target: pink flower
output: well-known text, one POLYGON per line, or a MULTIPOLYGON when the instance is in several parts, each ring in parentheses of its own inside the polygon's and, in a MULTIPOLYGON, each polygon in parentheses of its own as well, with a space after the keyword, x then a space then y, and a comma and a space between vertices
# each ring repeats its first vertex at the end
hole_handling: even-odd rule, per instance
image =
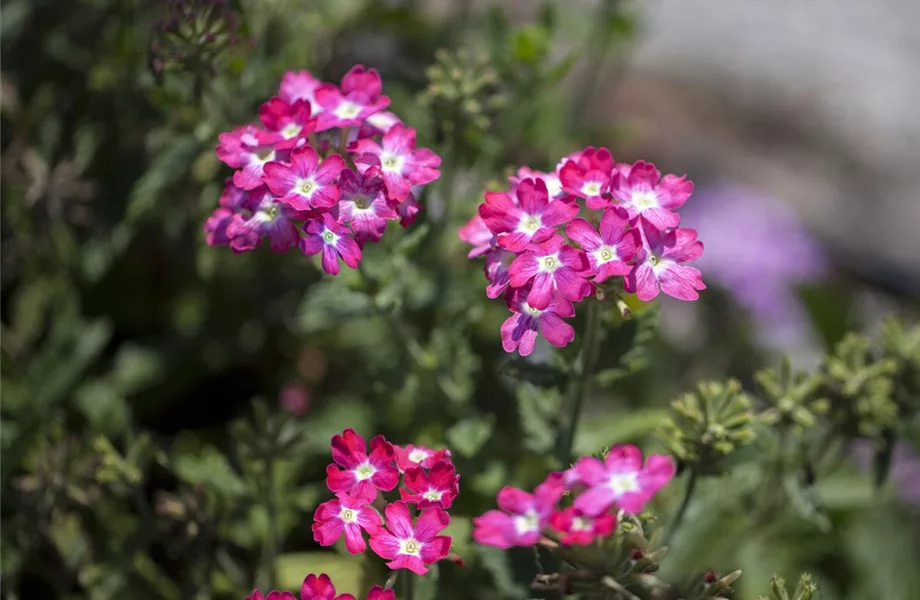
POLYGON ((653 164, 638 160, 634 165, 618 164, 611 187, 612 194, 628 212, 629 218, 633 220, 640 216, 655 228, 661 230, 677 227, 680 221, 679 215, 670 209, 676 209, 683 205, 692 192, 694 185, 683 176, 667 175, 663 178, 653 164))
POLYGON ((401 499, 408 504, 416 504, 420 510, 432 507, 446 509, 450 508, 459 491, 459 476, 450 462, 438 461, 427 474, 422 468, 411 468, 405 471, 404 481, 406 489, 400 489, 401 499))
POLYGON ((304 214, 288 206, 279 203, 263 188, 254 191, 247 205, 252 207, 251 214, 247 215, 240 211, 233 214, 226 226, 226 235, 229 239, 229 245, 237 253, 253 250, 261 245, 264 237, 268 237, 271 248, 276 252, 284 252, 296 246, 300 239, 297 227, 292 221, 304 218, 304 214))
POLYGON ((367 240, 377 241, 382 237, 389 219, 399 218, 396 212, 387 201, 384 191, 383 177, 378 169, 372 167, 360 175, 347 168, 342 171, 339 185, 341 193, 333 213, 339 223, 348 223, 360 242, 367 240))
POLYGON ((629 263, 634 259, 639 240, 639 234, 634 230, 627 231, 629 224, 625 210, 617 208, 608 208, 603 214, 600 224, 600 236, 595 230, 593 226, 583 219, 576 219, 567 226, 566 232, 570 239, 580 245, 586 252, 594 276, 593 283, 600 283, 614 276, 625 276, 633 269, 629 263))
POLYGON ((523 251, 530 243, 544 241, 555 234, 555 227, 568 222, 578 213, 578 205, 572 200, 556 200, 549 202, 546 186, 543 180, 523 179, 516 190, 517 204, 507 194, 499 192, 487 192, 485 196, 486 202, 479 207, 479 214, 490 230, 498 236, 498 245, 516 252, 523 251))
POLYGON ((489 283, 486 289, 486 294, 488 298, 493 299, 497 298, 505 292, 510 285, 510 266, 518 255, 513 252, 500 248, 495 248, 486 254, 485 265, 485 273, 489 283))
POLYGON ((359 137, 372 137, 376 135, 385 134, 394 126, 402 123, 401 119, 393 113, 388 111, 381 111, 368 116, 360 130, 359 137))
POLYGON ((659 293, 659 289, 666 294, 679 299, 689 301, 699 299, 698 291, 706 289, 699 269, 682 264, 695 260, 703 253, 703 243, 697 240, 697 231, 690 229, 676 229, 660 232, 652 226, 639 222, 642 244, 637 251, 635 267, 625 280, 625 290, 631 293, 636 293, 639 299, 645 302, 654 299, 659 293))
POLYGON ((304 70, 302 71, 289 71, 283 76, 279 91, 279 97, 284 101, 290 104, 298 100, 302 100, 306 101, 311 105, 311 114, 317 114, 321 109, 315 98, 315 91, 321 85, 321 81, 313 77, 309 71, 304 70))
POLYGON ((517 350, 521 356, 527 356, 533 352, 538 334, 542 335, 553 346, 564 347, 575 338, 575 329, 561 319, 575 316, 575 311, 572 302, 557 295, 546 309, 536 309, 527 303, 528 288, 520 288, 506 292, 506 304, 515 314, 505 320, 501 327, 502 344, 505 351, 510 353, 517 350))
POLYGON ((586 199, 587 207, 594 210, 600 210, 610 205, 611 201, 607 194, 611 179, 614 163, 609 151, 605 148, 596 149, 588 146, 577 158, 567 161, 560 171, 559 176, 565 192, 586 199))
POLYGON ((279 394, 279 403, 285 411, 294 416, 301 416, 307 412, 310 406, 310 399, 308 391, 303 385, 296 381, 292 381, 285 386, 279 394))
POLYGON ((408 197, 411 186, 427 184, 437 179, 440 174, 438 170, 442 159, 428 148, 415 148, 416 138, 416 130, 397 123, 384 135, 379 145, 371 139, 366 138, 355 141, 349 147, 349 151, 358 155, 355 164, 378 167, 382 171, 388 194, 393 201, 400 202, 408 197))
POLYGON ((530 245, 528 250, 514 260, 509 269, 511 287, 520 288, 533 282, 526 300, 530 307, 541 310, 546 309, 557 295, 567 300, 575 302, 579 301, 591 293, 591 286, 584 278, 591 266, 584 252, 564 244, 565 238, 556 234, 548 240, 530 245))
POLYGON ((327 466, 327 487, 334 493, 343 492, 371 504, 376 498, 379 490, 386 491, 394 489, 398 483, 398 472, 393 463, 393 448, 382 436, 375 436, 370 442, 371 452, 369 456, 366 452, 365 440, 352 429, 345 429, 341 435, 334 436, 331 441, 332 455, 334 463, 327 466))
POLYGON ((505 487, 498 492, 497 503, 500 510, 493 510, 473 519, 473 539, 478 543, 505 549, 514 546, 532 546, 540 539, 542 530, 549 522, 564 491, 560 477, 551 475, 546 481, 538 486, 532 494, 513 487, 505 487))
POLYGON ((596 538, 610 535, 616 527, 617 518, 614 514, 603 514, 596 517, 591 517, 583 514, 573 507, 569 507, 553 514, 550 523, 553 528, 563 534, 560 541, 564 546, 581 545, 590 545, 596 538))
POLYGON ((515 176, 508 178, 513 190, 517 188, 523 180, 528 179, 539 180, 543 182, 547 189, 549 200, 560 199, 566 195, 563 189, 559 175, 555 172, 549 173, 538 171, 525 166, 520 168, 515 176))
POLYGON ((419 575, 423 575, 428 572, 427 564, 432 564, 447 557, 451 546, 451 537, 438 535, 449 523, 450 519, 447 513, 437 508, 429 508, 421 512, 414 527, 409 509, 405 503, 398 501, 390 504, 385 508, 386 528, 381 528, 370 540, 370 545, 374 552, 382 558, 391 561, 386 564, 391 569, 407 569, 419 575))
POLYGON ((495 236, 486 225, 481 216, 477 213, 474 217, 458 230, 458 235, 461 240, 473 246, 467 256, 471 259, 482 255, 489 251, 493 246, 495 236))
POLYGON ((363 66, 357 64, 343 77, 341 88, 331 84, 323 84, 315 90, 316 101, 325 110, 318 115, 317 130, 322 131, 338 127, 353 127, 361 125, 366 118, 386 108, 390 102, 389 97, 381 95, 382 85, 379 75, 375 69, 365 70, 363 66))
POLYGON ((418 202, 415 193, 410 193, 410 195, 403 201, 397 204, 396 207, 397 212, 400 218, 400 224, 404 229, 412 225, 416 219, 418 214, 421 210, 421 206, 418 202))
POLYGON ((274 194, 280 197, 279 200, 299 210, 307 210, 313 208, 327 208, 334 205, 340 194, 339 188, 336 182, 345 165, 344 161, 339 155, 333 154, 320 163, 319 155, 312 147, 305 147, 292 151, 290 165, 280 162, 272 162, 264 165, 265 183, 274 194))
POLYGON ((260 140, 259 136, 264 132, 250 125, 246 125, 219 135, 219 144, 216 151, 219 159, 230 167, 236 169, 233 176, 233 183, 238 187, 244 190, 253 190, 262 185, 262 178, 264 165, 279 158, 273 145, 260 140))
POLYGON ((379 585, 377 586, 373 586, 369 591, 367 598, 367 600, 396 600, 396 596, 394 590, 385 590, 379 585))
POLYGON ((362 499, 354 498, 344 493, 339 493, 336 500, 331 500, 320 504, 315 512, 312 528, 315 541, 324 546, 331 546, 345 533, 346 547, 351 554, 359 554, 365 552, 366 544, 362 534, 362 529, 373 536, 383 524, 380 515, 362 499))
POLYGON ((641 450, 631 445, 620 445, 611 449, 604 460, 592 457, 582 457, 576 464, 577 473, 588 489, 575 498, 574 508, 589 516, 597 516, 606 512, 614 505, 623 510, 632 513, 639 513, 653 496, 673 478, 676 468, 672 458, 665 455, 650 455, 643 467, 641 450))
POLYGON ((436 464, 440 462, 450 462, 451 452, 447 449, 435 450, 422 446, 417 446, 410 444, 403 447, 397 445, 393 445, 394 452, 397 466, 401 473, 413 468, 420 467, 430 469, 436 464))
POLYGON ((303 254, 314 255, 322 252, 322 262, 323 270, 328 274, 336 276, 339 272, 339 257, 343 260, 348 267, 353 269, 357 268, 362 256, 361 249, 351 235, 351 231, 346 227, 337 223, 331 215, 327 213, 322 215, 322 220, 316 219, 308 220, 304 226, 304 230, 307 235, 301 239, 300 244, 303 254))
POLYGON ((311 111, 309 102, 304 100, 297 100, 289 103, 276 96, 261 106, 259 111, 260 119, 266 131, 257 133, 257 137, 261 143, 274 146, 275 150, 291 149, 305 144, 308 135, 315 130, 315 119, 310 119, 311 111))
POLYGON ((206 235, 206 243, 211 246, 226 246, 230 244, 231 239, 227 234, 226 230, 234 215, 234 211, 224 207, 217 207, 205 221, 203 229, 206 235))
POLYGON ((247 596, 245 600, 296 600, 294 595, 288 591, 282 592, 276 590, 269 593, 268 596, 264 596, 259 590, 254 590, 251 596, 247 596))
MULTIPOLYGON (((318 576, 310 573, 305 579, 300 590, 301 600, 355 600, 354 596, 350 594, 343 594, 336 596, 336 590, 330 579, 325 573, 318 576)), ((368 593, 367 600, 396 600, 395 593, 391 590, 385 590, 379 586, 373 586, 368 593)))

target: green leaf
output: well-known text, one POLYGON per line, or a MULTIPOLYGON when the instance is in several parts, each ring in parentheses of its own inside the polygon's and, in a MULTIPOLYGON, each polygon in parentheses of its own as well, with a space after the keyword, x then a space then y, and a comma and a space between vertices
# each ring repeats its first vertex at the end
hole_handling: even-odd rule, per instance
POLYGON ((829 533, 833 528, 825 506, 815 488, 803 485, 796 476, 788 476, 783 479, 783 484, 789 498, 791 507, 801 518, 817 527, 822 533, 829 533))
POLYGON ((299 591, 305 576, 310 573, 326 573, 334 583, 337 594, 351 594, 363 599, 367 591, 362 588, 362 571, 363 555, 351 556, 343 556, 333 552, 303 552, 285 554, 278 556, 275 564, 276 570, 277 586, 282 590, 299 591))
POLYGON ((345 320, 367 316, 371 310, 371 300, 366 294, 349 288, 342 282, 335 278, 326 278, 311 286, 303 300, 300 307, 297 326, 299 331, 303 333, 311 333, 329 329, 345 320))
POLYGON ((439 571, 438 564, 436 563, 429 566, 429 573, 425 575, 416 578, 413 596, 413 600, 436 600, 438 597, 438 589, 439 571))
POLYGON ((799 294, 810 316, 813 325, 820 336, 826 349, 833 349, 837 343, 841 341, 845 335, 853 327, 852 310, 853 306, 852 295, 830 286, 808 286, 800 289, 799 294))
POLYGON ((452 537, 451 551, 454 552, 464 558, 469 557, 473 551, 473 546, 471 537, 472 529, 471 519, 467 517, 451 515, 450 523, 443 533, 444 534, 452 537))
POLYGON ((98 379, 87 382, 79 388, 76 394, 76 406, 82 412, 93 429, 107 435, 111 435, 123 432, 128 420, 128 411, 123 397, 112 383, 105 379, 98 379))
POLYGON ((512 358, 505 361, 499 368, 498 373, 522 381, 541 387, 562 387, 569 377, 562 369, 548 364, 536 362, 521 358, 512 358))
POLYGON ((157 353, 132 343, 127 343, 121 346, 115 360, 113 377, 114 383, 123 394, 128 395, 140 390, 152 383, 159 377, 162 369, 162 361, 157 353))
POLYGON ((445 436, 453 450, 468 458, 476 455, 490 437, 494 426, 494 415, 483 416, 466 418, 456 423, 445 432, 445 436))
POLYGON ((475 545, 474 547, 484 568, 491 574, 495 586, 504 598, 522 600, 530 597, 528 591, 523 585, 516 583, 508 554, 500 549, 483 545, 475 545))
POLYGON ((411 232, 403 236, 396 245, 395 251, 403 255, 409 255, 413 253, 426 238, 431 228, 428 223, 424 223, 419 226, 414 228, 411 232))
POLYGON ((178 477, 187 483, 194 485, 202 484, 227 497, 237 497, 245 494, 246 488, 244 483, 232 468, 224 455, 213 446, 206 445, 196 452, 184 452, 176 455, 173 461, 173 470, 178 477))
POLYGON ((551 452, 555 442, 557 426, 557 417, 562 404, 562 394, 557 390, 542 390, 534 386, 524 384, 517 387, 517 394, 519 417, 525 434, 524 445, 529 449, 539 453, 551 452))
POLYGON ((372 434, 373 426, 373 415, 371 406, 357 398, 344 396, 342 397, 329 398, 328 405, 315 413, 311 412, 311 417, 305 432, 306 446, 309 450, 322 454, 328 453, 330 440, 335 435, 350 427, 359 433, 366 436, 372 434))
POLYGON ((575 453, 580 456, 589 455, 613 444, 631 441, 638 441, 652 433, 668 419, 669 411, 665 409, 648 409, 626 413, 622 412, 610 413, 602 415, 588 415, 582 418, 578 428, 574 445, 575 453))

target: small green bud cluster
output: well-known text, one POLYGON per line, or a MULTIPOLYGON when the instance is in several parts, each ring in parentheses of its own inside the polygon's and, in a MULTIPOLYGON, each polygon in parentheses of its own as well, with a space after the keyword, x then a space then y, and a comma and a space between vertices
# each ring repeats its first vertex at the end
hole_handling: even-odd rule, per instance
POLYGON ((817 593, 818 589, 817 585, 813 583, 810 573, 803 573, 794 591, 790 594, 784 579, 774 575, 771 581, 772 592, 771 596, 759 596, 757 600, 812 600, 817 593))

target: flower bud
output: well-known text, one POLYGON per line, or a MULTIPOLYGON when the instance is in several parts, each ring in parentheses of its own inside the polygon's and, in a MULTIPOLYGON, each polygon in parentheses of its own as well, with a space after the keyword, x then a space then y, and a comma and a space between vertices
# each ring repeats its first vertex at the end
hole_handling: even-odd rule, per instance
POLYGON ((821 386, 822 379, 819 374, 792 373, 788 359, 784 359, 779 370, 764 370, 756 374, 755 378, 763 392, 762 397, 770 405, 760 416, 767 423, 804 429, 814 425, 818 416, 827 411, 828 403, 825 398, 816 398, 816 394, 821 386))

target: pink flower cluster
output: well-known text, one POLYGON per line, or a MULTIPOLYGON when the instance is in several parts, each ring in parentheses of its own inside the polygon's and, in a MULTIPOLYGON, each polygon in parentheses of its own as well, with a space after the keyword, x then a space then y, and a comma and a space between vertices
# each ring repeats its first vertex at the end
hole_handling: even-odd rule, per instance
POLYGON ((565 346, 575 338, 574 328, 563 320, 575 315, 574 304, 593 294, 597 286, 614 278, 622 278, 625 291, 636 294, 641 301, 652 301, 660 292, 684 300, 697 300, 699 290, 706 289, 699 270, 685 264, 701 256, 703 247, 694 230, 679 228, 680 218, 676 211, 691 194, 694 185, 683 176, 663 175, 652 164, 640 161, 633 164, 615 163, 608 149, 588 147, 563 159, 552 173, 538 172, 523 166, 511 180, 509 192, 487 192, 476 216, 458 231, 461 239, 474 247, 467 255, 471 258, 485 255, 486 295, 494 299, 502 295, 513 314, 502 326, 502 341, 506 352, 518 351, 523 357, 531 353, 539 333, 557 348, 565 346))
POLYGON ((364 439, 351 429, 346 429, 342 434, 334 436, 331 442, 333 464, 328 465, 326 482, 329 490, 336 494, 336 499, 325 502, 316 509, 312 528, 315 540, 323 546, 331 546, 344 535, 346 548, 352 554, 362 554, 368 545, 363 534, 368 533, 370 547, 379 556, 389 561, 387 565, 392 569, 407 569, 419 575, 429 572, 427 566, 447 557, 451 546, 451 537, 438 534, 451 522, 447 512, 459 492, 459 476, 456 472, 448 450, 434 450, 419 446, 397 447, 378 435, 371 440, 369 453, 364 439), (400 483, 399 500, 387 503, 382 494, 396 489, 400 483), (413 506, 420 512, 415 519, 413 506))
POLYGON ((665 455, 650 455, 644 463, 641 451, 631 444, 612 447, 604 460, 592 457, 582 457, 573 467, 562 473, 553 473, 531 493, 511 487, 504 487, 497 495, 498 510, 489 511, 473 520, 474 528, 473 537, 478 543, 503 548, 535 545, 549 528, 559 533, 559 543, 566 546, 591 544, 595 539, 609 535, 615 530, 617 520, 616 509, 631 513, 639 513, 653 496, 673 478, 676 468, 672 458, 665 455), (572 492, 572 504, 561 508, 560 503, 566 491, 572 492))
POLYGON ((416 148, 416 131, 404 125, 394 113, 384 112, 390 101, 382 92, 382 82, 376 70, 357 65, 346 74, 339 85, 321 82, 306 71, 288 72, 283 78, 278 94, 259 108, 260 123, 245 125, 219 135, 218 158, 236 171, 226 183, 218 207, 203 225, 208 245, 228 246, 237 253, 255 249, 267 237, 272 250, 282 253, 296 246, 307 255, 321 254, 323 270, 334 276, 340 271, 340 258, 349 268, 357 268, 365 243, 379 241, 390 220, 399 220, 404 228, 413 222, 421 208, 416 199, 422 186, 439 178, 440 157, 428 148, 416 148))
MULTIPOLYGON (((304 579, 300 592, 300 600, 356 600, 352 594, 344 594, 336 595, 336 590, 327 574, 310 574, 304 579)), ((290 592, 271 591, 267 596, 256 590, 244 600, 296 600, 295 596, 290 592)), ((374 586, 368 591, 367 600, 396 600, 395 592, 391 590, 385 590, 380 586, 374 586)))

